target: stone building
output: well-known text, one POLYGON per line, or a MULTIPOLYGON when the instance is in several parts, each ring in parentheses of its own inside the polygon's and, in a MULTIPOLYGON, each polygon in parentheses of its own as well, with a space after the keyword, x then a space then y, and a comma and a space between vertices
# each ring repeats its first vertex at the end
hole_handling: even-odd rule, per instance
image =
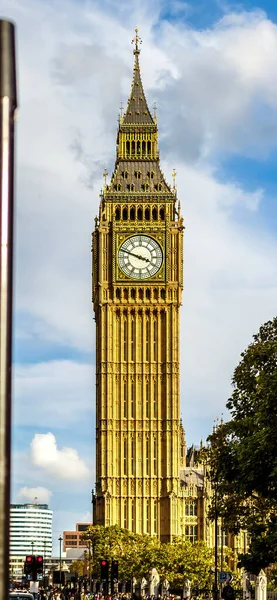
POLYGON ((93 302, 96 325, 96 488, 93 500, 93 522, 107 526, 117 524, 134 532, 156 535, 163 541, 171 541, 174 535, 186 535, 190 540, 203 539, 212 546, 212 529, 207 519, 207 508, 210 496, 205 469, 197 460, 197 453, 193 447, 187 451, 184 431, 180 416, 180 324, 179 313, 182 300, 183 278, 183 242, 184 224, 176 191, 174 170, 172 186, 168 184, 161 169, 158 144, 158 132, 156 116, 150 112, 142 84, 139 60, 139 39, 137 29, 134 41, 134 67, 131 91, 126 110, 119 118, 115 167, 109 184, 105 170, 105 183, 100 198, 99 216, 95 220, 93 236, 93 302))

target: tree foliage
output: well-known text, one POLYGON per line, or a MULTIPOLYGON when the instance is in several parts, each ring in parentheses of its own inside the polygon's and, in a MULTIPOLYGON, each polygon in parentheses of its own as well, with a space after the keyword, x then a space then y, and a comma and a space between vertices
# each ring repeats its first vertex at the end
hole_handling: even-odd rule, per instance
POLYGON ((217 506, 219 514, 224 518, 225 526, 236 533, 244 529, 248 531, 251 537, 251 543, 247 554, 240 556, 240 565, 253 573, 257 573, 263 568, 277 560, 277 445, 276 441, 277 427, 277 316, 271 321, 265 323, 254 337, 252 342, 241 356, 241 360, 234 372, 232 382, 234 391, 226 404, 233 418, 228 422, 220 424, 209 438, 208 458, 210 465, 211 478, 217 488, 217 506))
POLYGON ((214 563, 213 551, 206 546, 204 542, 191 543, 188 539, 176 538, 172 544, 161 543, 157 538, 149 535, 139 535, 117 526, 108 527, 92 526, 82 536, 90 543, 91 555, 91 572, 95 578, 100 578, 100 561, 104 558, 110 562, 114 559, 119 560, 119 580, 129 580, 133 577, 139 580, 143 577, 147 579, 152 568, 156 568, 162 581, 166 579, 170 582, 171 587, 183 587, 185 579, 189 579, 193 585, 202 588, 211 588, 213 575, 212 570, 214 563))
POLYGON ((80 559, 79 559, 72 562, 69 568, 70 572, 71 573, 80 577, 84 575, 84 561, 80 559))

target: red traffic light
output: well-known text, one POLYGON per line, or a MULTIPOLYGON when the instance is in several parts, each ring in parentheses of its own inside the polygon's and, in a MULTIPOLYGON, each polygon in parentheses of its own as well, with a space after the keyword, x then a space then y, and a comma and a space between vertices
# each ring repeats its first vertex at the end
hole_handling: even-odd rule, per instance
POLYGON ((102 566, 106 566, 107 565, 107 561, 103 560, 102 559, 101 564, 102 566))
POLYGON ((37 556, 37 561, 38 563, 43 562, 43 557, 41 556, 37 556))
POLYGON ((33 557, 31 556, 26 556, 26 562, 33 562, 33 557))

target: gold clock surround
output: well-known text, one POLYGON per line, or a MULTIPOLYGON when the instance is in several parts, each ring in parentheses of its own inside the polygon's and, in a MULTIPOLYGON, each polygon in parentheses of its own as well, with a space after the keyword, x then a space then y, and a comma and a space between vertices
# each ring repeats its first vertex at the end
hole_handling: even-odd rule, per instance
POLYGON ((151 231, 133 231, 131 235, 131 232, 119 233, 116 235, 114 248, 115 256, 115 279, 118 281, 125 282, 129 281, 133 283, 135 282, 140 283, 152 281, 163 282, 165 277, 165 263, 166 259, 165 252, 165 238, 164 234, 156 234, 151 231), (143 241, 147 239, 151 245, 152 242, 155 248, 159 249, 160 253, 159 267, 152 273, 142 273, 141 278, 139 273, 128 273, 127 269, 122 268, 122 262, 120 259, 120 254, 122 249, 130 239, 130 243, 137 237, 143 238, 143 241))

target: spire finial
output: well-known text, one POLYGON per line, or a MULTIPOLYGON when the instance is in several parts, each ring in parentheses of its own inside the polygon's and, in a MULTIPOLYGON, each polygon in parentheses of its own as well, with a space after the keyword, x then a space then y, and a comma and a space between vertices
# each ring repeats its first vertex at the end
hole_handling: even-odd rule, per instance
POLYGON ((176 176, 177 174, 175 169, 174 168, 172 173, 173 183, 173 191, 176 191, 176 176))
POLYGON ((132 41, 132 44, 135 44, 135 49, 133 51, 134 54, 137 55, 140 53, 139 44, 143 43, 142 42, 142 41, 138 34, 138 27, 136 27, 135 30, 135 36, 132 41))
POLYGON ((105 182, 105 186, 103 187, 106 187, 106 182, 108 174, 107 170, 105 167, 103 175, 105 182))

